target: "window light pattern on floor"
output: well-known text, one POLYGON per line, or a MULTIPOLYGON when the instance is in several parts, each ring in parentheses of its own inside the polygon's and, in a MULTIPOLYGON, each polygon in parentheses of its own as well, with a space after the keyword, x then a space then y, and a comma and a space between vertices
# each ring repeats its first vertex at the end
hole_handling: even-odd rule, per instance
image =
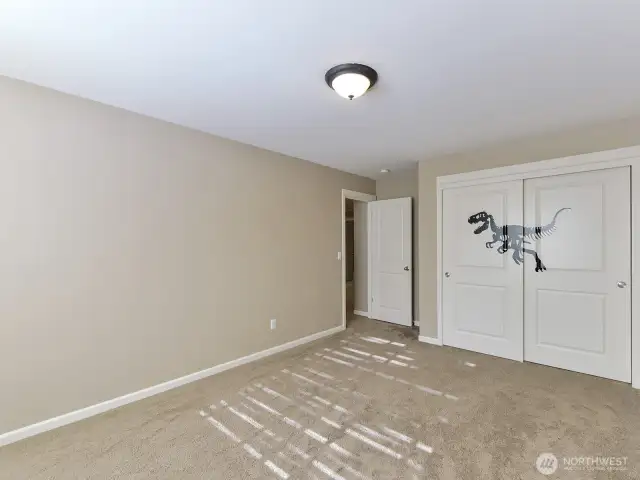
MULTIPOLYGON (((249 383, 232 399, 222 399, 198 412, 231 448, 242 448, 250 460, 261 463, 266 477, 285 479, 292 478, 316 478, 372 480, 385 472, 370 471, 367 456, 384 456, 397 472, 400 467, 406 478, 427 478, 434 448, 428 444, 428 431, 420 423, 404 418, 398 413, 388 411, 388 422, 371 424, 367 420, 366 409, 376 401, 374 397, 358 390, 355 375, 371 375, 388 382, 391 390, 398 385, 453 402, 460 400, 456 395, 406 380, 402 373, 419 369, 404 343, 355 334, 340 341, 341 348, 319 347, 306 354, 295 367, 281 369, 278 373, 249 383)), ((452 428, 446 415, 436 415, 443 428, 452 428)))

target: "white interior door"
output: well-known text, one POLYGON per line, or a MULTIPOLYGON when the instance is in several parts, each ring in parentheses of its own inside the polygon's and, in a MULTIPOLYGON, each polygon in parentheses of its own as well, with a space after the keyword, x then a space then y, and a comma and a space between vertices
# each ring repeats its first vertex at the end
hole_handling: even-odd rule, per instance
POLYGON ((523 299, 522 268, 514 258, 515 254, 502 226, 509 225, 522 225, 522 180, 443 190, 443 215, 442 246, 443 262, 442 295, 443 343, 448 345, 520 361, 523 359, 523 299))
POLYGON ((372 318, 407 326, 412 326, 412 209, 411 198, 387 200, 369 202, 371 232, 371 262, 372 318))
POLYGON ((530 253, 525 255, 525 360, 627 382, 631 379, 631 335, 630 262, 630 168, 624 167, 612 169, 525 180, 525 225, 541 227, 527 248, 535 250, 546 270, 536 271, 535 257, 530 253), (556 213, 562 208, 571 208, 558 214, 554 226, 552 222, 556 213))

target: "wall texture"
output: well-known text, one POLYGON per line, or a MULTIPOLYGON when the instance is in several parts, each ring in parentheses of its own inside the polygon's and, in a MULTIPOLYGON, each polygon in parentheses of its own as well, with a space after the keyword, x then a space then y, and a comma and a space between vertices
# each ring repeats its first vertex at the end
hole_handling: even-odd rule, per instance
POLYGON ((364 312, 368 312, 368 278, 369 274, 368 263, 368 210, 366 202, 354 201, 354 232, 355 260, 354 283, 354 309, 364 312))
POLYGON ((375 194, 373 181, 6 78, 0 76, 0 272, 0 429, 1 433, 206 368, 341 324, 341 262, 335 259, 341 248, 341 188, 375 194), (269 318, 278 318, 278 330, 269 331, 269 318))
POLYGON ((632 146, 640 144, 640 118, 628 119, 557 133, 516 140, 499 145, 469 152, 421 161, 419 165, 419 180, 420 202, 419 219, 420 241, 420 335, 433 337, 437 335, 436 271, 437 267, 436 178, 445 175, 498 167, 632 146))
POLYGON ((414 322, 418 322, 420 318, 419 311, 420 282, 419 269, 419 251, 420 247, 419 238, 419 224, 418 224, 420 204, 419 203, 419 192, 418 167, 415 168, 389 173, 377 180, 376 185, 376 190, 377 200, 412 197, 413 227, 413 264, 412 268, 413 276, 413 318, 414 322))

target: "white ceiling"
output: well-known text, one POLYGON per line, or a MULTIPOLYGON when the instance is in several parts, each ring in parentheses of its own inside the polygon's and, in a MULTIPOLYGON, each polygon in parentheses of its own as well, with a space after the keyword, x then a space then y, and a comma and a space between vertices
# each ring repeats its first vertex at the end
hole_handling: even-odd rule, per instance
POLYGON ((640 3, 636 0, 161 0, 3 0, 0 4, 0 74, 24 80, 336 168, 375 178, 382 167, 396 169, 438 154, 469 149, 515 137, 593 123, 640 113, 640 3), (350 102, 341 98, 324 84, 324 72, 333 65, 346 62, 366 63, 378 70, 380 81, 366 96, 350 102))

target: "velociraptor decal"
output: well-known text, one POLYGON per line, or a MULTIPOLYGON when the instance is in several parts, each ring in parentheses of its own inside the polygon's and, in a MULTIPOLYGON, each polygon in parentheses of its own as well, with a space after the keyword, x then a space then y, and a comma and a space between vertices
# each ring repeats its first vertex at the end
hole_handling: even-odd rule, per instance
POLYGON ((516 264, 520 265, 524 260, 524 253, 534 256, 536 263, 535 271, 539 272, 547 270, 535 250, 529 248, 525 248, 525 244, 530 244, 530 240, 537 240, 545 236, 551 235, 556 229, 556 219, 561 212, 567 210, 571 210, 571 208, 562 208, 556 212, 550 224, 540 227, 529 227, 518 225, 507 225, 499 226, 496 224, 493 216, 485 211, 478 212, 468 218, 468 224, 474 224, 481 223, 481 225, 474 230, 474 234, 480 234, 489 228, 493 234, 492 241, 485 243, 486 248, 492 248, 497 243, 502 243, 498 248, 499 254, 504 254, 509 250, 513 250, 512 257, 516 264))

